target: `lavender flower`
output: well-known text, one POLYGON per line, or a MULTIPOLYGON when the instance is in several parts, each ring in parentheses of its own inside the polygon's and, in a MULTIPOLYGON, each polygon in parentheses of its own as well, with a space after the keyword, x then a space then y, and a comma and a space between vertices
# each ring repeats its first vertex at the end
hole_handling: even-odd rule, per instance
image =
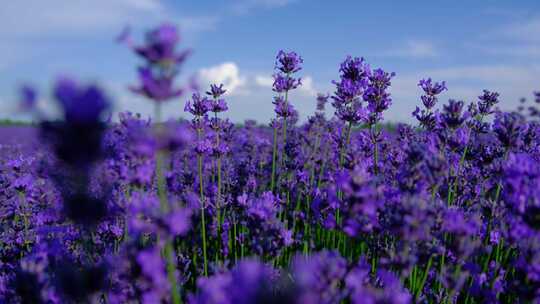
POLYGON ((296 79, 296 78, 289 77, 288 75, 278 74, 274 74, 274 77, 273 90, 278 93, 284 93, 297 88, 302 84, 300 78, 296 79))
MULTIPOLYGON (((485 90, 472 104, 451 100, 439 110, 435 109, 446 83, 424 79, 418 84, 422 91, 421 104, 413 113, 423 127, 379 123, 393 102, 389 90, 394 74, 378 69, 372 70, 363 58, 347 57, 341 65, 331 100, 336 116, 328 120, 323 112, 330 95, 318 94, 316 112, 304 123, 299 123, 299 114, 289 99, 290 93, 301 85, 302 58, 294 52, 279 51, 274 67, 275 117, 270 123, 271 129, 250 119, 240 126, 219 115, 229 109, 224 84, 213 84, 204 92, 193 94, 184 107, 192 119, 162 121, 127 112, 110 117, 111 101, 100 88, 67 78, 58 79, 52 95, 60 110, 58 119, 48 119, 34 107, 39 96, 28 86, 21 91, 22 106, 40 120, 39 126, 13 126, 0 128, 0 303, 17 303, 287 303, 534 303, 540 300, 540 142, 540 124, 535 106, 528 112, 503 112, 497 108, 499 94, 485 90), (483 119, 495 112, 494 120, 483 119)), ((187 89, 174 84, 187 52, 176 49, 181 39, 173 25, 165 24, 148 32, 142 44, 136 45, 125 30, 119 38, 142 59, 136 93, 154 100, 157 114, 163 102, 181 96, 187 89)))
POLYGON ((360 58, 348 56, 341 65, 340 70, 340 81, 336 81, 332 82, 336 85, 336 90, 331 98, 334 100, 332 104, 336 110, 336 116, 342 120, 355 124, 365 117, 365 111, 362 107, 360 98, 364 92, 368 85, 371 72, 369 66, 365 63, 363 58, 360 58))
POLYGON ((186 104, 184 110, 186 112, 188 112, 195 116, 204 116, 211 110, 212 106, 212 101, 207 98, 203 96, 202 96, 198 93, 194 93, 191 100, 186 102, 186 104))
POLYGON ((446 84, 444 81, 440 83, 439 82, 435 82, 433 83, 431 78, 426 78, 428 79, 423 79, 419 82, 418 86, 420 86, 425 93, 425 94, 429 96, 433 96, 438 95, 444 91, 447 90, 446 84))
POLYGON ((498 103, 500 101, 498 100, 499 94, 496 92, 492 92, 485 90, 484 90, 482 95, 477 98, 479 98, 478 109, 481 115, 487 115, 493 113, 493 111, 492 107, 498 103))
POLYGON ((363 99, 368 102, 368 109, 370 112, 370 123, 373 124, 381 120, 381 116, 382 112, 388 109, 391 104, 392 100, 389 93, 386 91, 391 84, 390 80, 396 73, 389 73, 385 72, 381 69, 375 69, 369 77, 369 85, 363 95, 363 99))
POLYGON ((174 81, 175 74, 164 76, 158 76, 154 73, 153 73, 151 68, 145 67, 141 67, 138 71, 139 77, 141 84, 137 87, 134 86, 130 88, 133 92, 141 95, 158 102, 162 102, 183 95, 185 89, 174 87, 173 81, 174 81))
POLYGON ((289 74, 296 73, 302 69, 301 64, 303 63, 303 59, 295 52, 291 51, 292 52, 287 52, 280 50, 276 57, 275 69, 281 71, 282 73, 289 74))
POLYGON ((221 84, 219 86, 215 84, 211 84, 210 86, 210 90, 206 92, 206 94, 211 96, 215 99, 217 99, 227 92, 226 91, 223 87, 225 85, 221 84))
POLYGON ((295 259, 293 266, 294 272, 294 277, 297 287, 300 291, 298 298, 298 303, 337 303, 344 299, 345 295, 340 286, 347 272, 347 261, 336 252, 324 251, 307 258, 299 256, 295 259))
POLYGON ((32 110, 35 108, 37 100, 37 92, 30 86, 26 85, 22 87, 21 88, 19 93, 20 95, 19 106, 21 110, 26 111, 32 110))
POLYGON ((318 93, 317 96, 317 105, 316 109, 319 111, 324 111, 326 103, 327 103, 330 96, 327 94, 318 93))
POLYGON ((145 36, 145 44, 134 47, 135 52, 149 62, 153 64, 166 65, 172 65, 181 64, 190 53, 189 49, 177 53, 176 47, 180 40, 177 28, 173 25, 168 23, 164 23, 156 28, 147 32, 145 36))
POLYGON ((497 136, 499 140, 505 147, 510 148, 518 148, 522 143, 522 137, 525 132, 529 127, 521 121, 521 117, 515 113, 511 113, 497 112, 495 115, 495 119, 493 123, 493 130, 497 136))
POLYGON ((444 126, 453 129, 455 129, 462 125, 470 116, 469 112, 463 111, 464 105, 464 101, 458 101, 450 99, 446 105, 443 105, 443 111, 440 116, 440 123, 444 126))
MULTIPOLYGON (((171 24, 165 23, 156 28, 147 32, 145 38, 145 43, 138 46, 133 46, 129 43, 135 53, 142 57, 146 63, 138 69, 140 84, 136 86, 132 86, 131 90, 136 93, 160 103, 185 94, 186 88, 182 87, 176 87, 173 82, 182 64, 190 53, 190 51, 183 51, 179 52, 175 49, 180 40, 178 32, 175 26, 171 24)), ((129 41, 129 33, 121 35, 121 40, 125 41, 129 41)))

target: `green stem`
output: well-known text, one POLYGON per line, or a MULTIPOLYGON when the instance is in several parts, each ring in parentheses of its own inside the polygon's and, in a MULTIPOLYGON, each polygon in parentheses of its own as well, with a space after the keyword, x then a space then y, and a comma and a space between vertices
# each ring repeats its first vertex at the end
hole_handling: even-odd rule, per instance
POLYGON ((378 147, 376 135, 376 125, 372 125, 371 127, 370 125, 370 130, 372 143, 374 147, 373 159, 374 163, 373 165, 374 173, 377 174, 378 172, 378 147))
POLYGON ((350 137, 352 129, 352 122, 349 122, 347 127, 346 136, 346 140, 344 145, 340 148, 340 152, 339 167, 340 168, 343 166, 345 150, 346 148, 350 143, 350 137))
POLYGON ((456 187, 458 184, 460 171, 462 167, 466 157, 468 150, 468 144, 465 148, 463 153, 458 164, 458 167, 456 171, 456 175, 449 190, 447 200, 447 205, 451 205, 455 199, 455 195, 456 187))
POLYGON ((160 202, 160 207, 162 212, 166 213, 169 211, 169 207, 168 203, 165 178, 163 172, 164 161, 165 155, 163 151, 158 151, 156 155, 156 171, 157 187, 158 195, 160 202))
POLYGON ((238 260, 237 245, 237 226, 236 219, 233 224, 233 244, 234 256, 235 264, 238 260))
POLYGON ((172 299, 174 304, 179 304, 182 302, 179 289, 176 278, 175 273, 176 268, 173 255, 174 251, 171 242, 167 242, 164 249, 164 253, 167 263, 167 272, 169 281, 171 285, 171 293, 172 299))
MULTIPOLYGON (((218 227, 217 228, 217 236, 218 242, 217 247, 218 249, 216 253, 216 258, 217 260, 220 254, 220 249, 222 245, 221 238, 223 216, 225 216, 221 214, 221 190, 222 192, 221 185, 221 157, 219 154, 216 161, 217 163, 217 187, 216 210, 216 214, 218 227)), ((219 130, 216 130, 216 147, 219 151, 220 137, 219 130)), ((215 116, 216 123, 218 123, 217 119, 218 119, 216 111, 215 116)))
MULTIPOLYGON (((206 230, 205 215, 205 202, 203 182, 202 158, 202 155, 198 155, 197 159, 198 161, 198 166, 199 188, 199 192, 201 207, 201 231, 203 246, 203 272, 206 277, 208 275, 207 248, 206 230)), ((201 129, 198 129, 197 133, 200 140, 202 133, 201 129)))
POLYGON ((198 164, 199 186, 200 193, 201 209, 201 230, 203 245, 203 255, 204 271, 204 275, 207 276, 208 275, 207 266, 207 245, 206 234, 205 211, 205 200, 203 191, 203 187, 202 164, 202 156, 198 155, 198 164))
MULTIPOLYGON (((180 292, 179 292, 177 279, 175 275, 176 265, 174 257, 174 250, 171 241, 167 241, 163 252, 166 260, 166 265, 168 277, 171 285, 171 296, 174 304, 181 304, 181 299, 180 292)), ((160 203, 161 212, 165 213, 169 212, 169 206, 165 178, 163 170, 165 154, 164 151, 158 150, 156 156, 156 174, 157 190, 160 203)), ((159 103, 155 103, 155 120, 156 118, 155 130, 158 137, 160 135, 162 127, 160 123, 161 117, 161 108, 159 103)))
MULTIPOLYGON (((350 138, 352 127, 352 122, 349 122, 347 127, 346 134, 345 143, 340 147, 339 168, 341 169, 343 166, 344 157, 346 146, 347 148, 350 143, 350 138)), ((338 207, 335 212, 335 217, 337 226, 338 228, 341 224, 341 219, 340 210, 338 207)), ((336 238, 337 230, 335 230, 333 234, 333 245, 335 248, 338 244, 334 243, 336 242, 336 238)), ((343 199, 343 195, 341 191, 342 190, 338 190, 337 197, 341 200, 343 199)))
POLYGON ((272 165, 271 184, 270 189, 273 193, 275 186, 276 167, 277 149, 277 127, 274 128, 273 137, 273 148, 272 165))
POLYGON ((432 254, 429 259, 425 270, 422 276, 421 281, 416 291, 415 296, 415 300, 417 300, 419 296, 422 291, 426 281, 432 264, 433 256, 432 254))
MULTIPOLYGON (((498 203, 497 202, 500 196, 502 189, 502 184, 503 183, 499 182, 496 190, 494 203, 498 203)), ((505 161, 507 160, 508 156, 508 155, 510 151, 508 148, 505 152, 503 159, 505 161)))
POLYGON ((161 103, 157 102, 155 102, 154 105, 154 123, 156 126, 157 127, 161 122, 161 103))
POLYGON ((19 198, 21 205, 23 221, 24 228, 24 232, 25 246, 28 252, 30 251, 30 243, 27 239, 28 235, 29 224, 26 207, 27 204, 26 201, 25 193, 23 191, 19 191, 19 198))
MULTIPOLYGON (((285 149, 286 140, 287 130, 287 117, 286 115, 283 119, 283 132, 282 136, 283 144, 283 149, 285 149)), ((288 107, 288 91, 285 91, 285 99, 284 97, 285 109, 289 108, 288 107)), ((287 79, 289 77, 288 73, 287 75, 287 79)), ((284 161, 284 156, 283 159, 282 161, 284 161)))
MULTIPOLYGON (((281 166, 285 165, 286 157, 285 150, 287 134, 287 116, 283 116, 282 136, 282 147, 283 151, 281 151, 282 153, 280 163, 281 166)), ((288 107, 288 91, 285 91, 285 95, 284 99, 285 109, 289 108, 288 107)), ((289 74, 287 74, 287 79, 289 76, 289 74)))

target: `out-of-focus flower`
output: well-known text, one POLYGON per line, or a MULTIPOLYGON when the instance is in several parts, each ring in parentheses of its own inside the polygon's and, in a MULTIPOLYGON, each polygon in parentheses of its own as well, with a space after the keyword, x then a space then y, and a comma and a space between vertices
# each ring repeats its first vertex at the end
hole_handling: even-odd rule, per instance
POLYGON ((120 38, 120 40, 129 42, 128 46, 132 48, 135 52, 145 60, 145 65, 138 68, 138 73, 140 84, 130 87, 132 91, 157 102, 163 102, 182 95, 187 91, 187 87, 178 87, 174 85, 174 81, 179 71, 180 67, 190 53, 190 50, 178 51, 176 46, 180 41, 180 37, 177 29, 173 24, 165 23, 156 28, 147 32, 145 38, 144 44, 134 46, 129 37, 129 32, 123 33, 120 38))
POLYGON ((493 130, 502 144, 507 148, 518 148, 523 142, 523 135, 529 127, 522 120, 521 116, 516 113, 498 112, 495 115, 495 119, 493 122, 493 130))
POLYGON ((34 109, 36 105, 37 101, 37 93, 35 89, 28 85, 25 85, 20 88, 19 95, 19 108, 23 111, 29 111, 34 109))
POLYGON ((56 83, 54 90, 54 96, 59 103, 63 112, 65 121, 71 124, 93 124, 97 123, 105 111, 110 106, 110 102, 103 92, 97 87, 93 85, 85 86, 78 84, 75 80, 65 77, 61 77, 56 83))
POLYGON ((278 303, 279 299, 271 290, 271 284, 275 276, 271 268, 255 260, 243 260, 230 271, 223 273, 219 273, 211 277, 205 278, 200 278, 197 283, 198 291, 196 294, 191 294, 188 302, 192 304, 231 304, 236 303, 240 304, 261 303, 278 303))
POLYGON ((191 52, 190 50, 179 51, 176 49, 177 45, 180 41, 180 37, 176 26, 168 23, 164 23, 156 28, 147 32, 145 38, 144 44, 134 47, 134 51, 150 63, 168 66, 169 65, 174 65, 181 64, 191 52))
POLYGON ((100 157, 102 136, 104 131, 104 125, 100 118, 111 104, 103 92, 95 86, 83 86, 71 79, 61 78, 55 86, 54 95, 60 105, 64 115, 64 121, 54 122, 50 122, 46 121, 41 124, 41 130, 43 137, 51 143, 58 158, 73 166, 80 166, 85 167, 100 157))
POLYGON ((317 104, 316 109, 319 111, 324 111, 326 105, 330 96, 327 94, 318 93, 317 96, 316 101, 317 99, 317 104))
POLYGON ((174 79, 175 75, 173 74, 165 76, 156 76, 156 74, 152 72, 152 69, 147 67, 141 67, 138 71, 140 82, 140 86, 132 86, 130 89, 134 92, 148 98, 156 101, 161 102, 183 95, 185 89, 181 88, 174 87, 174 79))
POLYGON ((440 116, 440 122, 442 126, 450 128, 455 129, 462 125, 470 116, 470 115, 467 111, 463 111, 464 107, 464 101, 458 101, 450 99, 447 104, 443 105, 443 110, 440 116))
POLYGON ((345 294, 340 287, 347 273, 347 261, 336 252, 330 251, 322 251, 309 257, 297 256, 293 263, 293 270, 294 280, 299 293, 297 296, 299 303, 338 303, 345 298, 345 294))
POLYGON ((353 304, 370 303, 389 303, 404 304, 411 303, 412 299, 411 294, 402 286, 400 281, 393 273, 383 269, 378 270, 374 278, 370 275, 370 267, 366 262, 364 257, 361 256, 359 264, 349 272, 345 280, 347 289, 351 292, 350 299, 353 304))

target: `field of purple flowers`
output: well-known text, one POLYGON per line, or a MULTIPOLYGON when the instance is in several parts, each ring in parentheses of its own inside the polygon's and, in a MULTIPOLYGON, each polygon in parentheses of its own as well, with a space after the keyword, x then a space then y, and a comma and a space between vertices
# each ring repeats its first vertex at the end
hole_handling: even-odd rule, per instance
POLYGON ((294 52, 278 52, 274 72, 275 117, 268 126, 249 121, 236 127, 227 118, 228 103, 223 85, 216 84, 199 92, 193 86, 177 87, 174 81, 190 52, 178 50, 179 37, 175 27, 165 24, 147 33, 143 42, 136 43, 126 31, 118 39, 142 59, 138 72, 140 83, 130 89, 156 105, 153 121, 128 112, 110 120, 111 101, 99 87, 67 78, 57 80, 52 94, 62 110, 62 119, 49 119, 34 107, 39 94, 28 86, 21 90, 21 107, 39 119, 39 127, 0 129, 14 140, 2 143, 0 165, 0 303, 391 303, 540 303, 540 126, 535 105, 540 103, 540 92, 534 94, 535 102, 509 113, 498 110, 498 93, 485 91, 473 102, 438 100, 438 95, 447 89, 444 81, 420 80, 421 104, 412 114, 419 124, 382 125, 383 115, 393 102, 388 92, 394 73, 371 68, 363 58, 347 57, 336 70, 335 92, 317 97, 317 111, 302 125, 288 93, 302 85, 302 58, 294 52), (163 102, 188 95, 184 111, 193 117, 190 121, 159 121, 163 102), (323 113, 330 105, 335 111, 331 118, 323 113), (41 143, 19 145, 32 139, 41 143))

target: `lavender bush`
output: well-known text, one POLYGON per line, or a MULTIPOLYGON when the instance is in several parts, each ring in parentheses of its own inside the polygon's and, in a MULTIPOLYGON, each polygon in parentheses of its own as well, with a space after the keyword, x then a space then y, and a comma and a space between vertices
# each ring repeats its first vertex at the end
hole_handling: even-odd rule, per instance
POLYGON ((132 113, 121 113, 116 121, 107 119, 112 102, 99 87, 63 77, 57 81, 52 93, 64 115, 53 121, 33 108, 38 94, 28 86, 21 91, 21 106, 41 120, 37 133, 41 142, 34 150, 13 145, 3 146, 0 164, 0 303, 467 303, 540 303, 540 137, 539 111, 540 93, 535 93, 535 104, 509 113, 497 109, 499 94, 484 90, 475 102, 439 101, 439 94, 447 89, 445 81, 419 80, 422 107, 412 113, 419 124, 384 126, 384 112, 392 105, 390 90, 393 73, 371 68, 364 58, 347 56, 336 72, 335 92, 317 97, 317 111, 301 125, 289 92, 301 86, 302 57, 294 52, 279 51, 276 57, 273 88, 276 117, 267 126, 248 121, 236 127, 225 116, 229 106, 222 83, 197 93, 193 85, 177 86, 175 80, 189 52, 176 49, 180 39, 176 27, 166 24, 148 32, 142 45, 134 43, 126 31, 120 39, 141 58, 138 84, 130 89, 154 102, 156 113, 152 121, 132 113), (191 115, 190 121, 160 121, 162 104, 175 98, 186 98, 185 111, 191 115), (336 114, 326 118, 324 110, 329 101, 336 114))

